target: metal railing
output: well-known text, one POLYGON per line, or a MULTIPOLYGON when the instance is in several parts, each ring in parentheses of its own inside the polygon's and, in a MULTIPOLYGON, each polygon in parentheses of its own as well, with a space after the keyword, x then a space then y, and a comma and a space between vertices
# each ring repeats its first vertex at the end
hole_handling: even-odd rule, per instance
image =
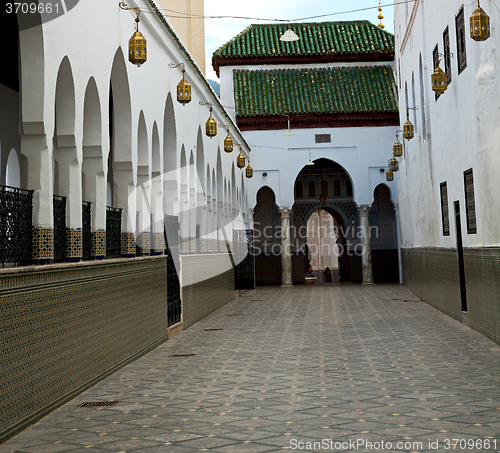
POLYGON ((82 251, 83 259, 87 260, 91 259, 92 237, 91 226, 91 202, 83 201, 82 204, 82 251))
POLYGON ((64 261, 66 257, 66 242, 67 238, 66 223, 66 197, 55 195, 53 197, 53 211, 54 233, 54 261, 64 261))
POLYGON ((106 258, 112 258, 121 257, 121 222, 122 208, 106 207, 106 258))
POLYGON ((14 263, 18 264, 31 262, 32 252, 32 205, 33 191, 7 186, 0 186, 0 261, 2 264, 7 263, 14 263))

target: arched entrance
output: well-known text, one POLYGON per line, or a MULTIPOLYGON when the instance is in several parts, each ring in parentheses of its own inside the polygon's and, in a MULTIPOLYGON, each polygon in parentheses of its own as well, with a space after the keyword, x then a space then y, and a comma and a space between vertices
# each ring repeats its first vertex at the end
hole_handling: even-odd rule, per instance
POLYGON ((306 246, 307 254, 305 264, 306 273, 311 269, 315 277, 317 283, 336 283, 349 281, 349 262, 347 252, 347 238, 345 233, 347 230, 343 218, 335 209, 322 207, 313 212, 307 221, 307 239, 306 246))
POLYGON ((336 278, 339 282, 361 281, 361 257, 352 252, 359 242, 356 232, 359 223, 357 206, 353 196, 354 190, 351 178, 344 168, 332 160, 321 158, 302 168, 295 181, 295 202, 293 207, 292 230, 295 255, 303 257, 304 267, 304 280, 310 264, 316 277, 316 282, 324 281, 324 272, 326 267, 336 266, 334 271, 331 275, 333 282, 336 278), (312 234, 314 226, 317 231, 316 235, 312 234))

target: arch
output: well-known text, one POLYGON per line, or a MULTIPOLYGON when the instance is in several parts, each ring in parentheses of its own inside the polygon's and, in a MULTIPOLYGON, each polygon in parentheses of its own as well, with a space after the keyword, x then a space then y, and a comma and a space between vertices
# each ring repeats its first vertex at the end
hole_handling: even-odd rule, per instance
POLYGON ((153 178, 159 176, 162 171, 161 159, 160 140, 157 122, 156 121, 153 123, 152 134, 152 163, 151 170, 153 178))
POLYGON ((82 174, 82 199, 91 202, 91 221, 93 230, 99 229, 104 230, 106 227, 105 212, 105 208, 107 200, 107 192, 106 181, 104 177, 104 164, 102 142, 102 118, 100 97, 95 79, 91 77, 87 84, 84 97, 83 130, 83 136, 82 147, 83 151, 82 174))
POLYGON ((6 165, 6 178, 5 176, 6 185, 12 187, 21 188, 21 168, 20 161, 18 153, 15 149, 11 149, 10 153, 9 153, 6 165))
POLYGON ((177 148, 176 125, 175 113, 171 94, 169 92, 165 103, 163 133, 163 151, 164 173, 176 170, 178 168, 177 163, 177 148))
POLYGON ((148 137, 148 133, 144 113, 141 109, 139 116, 138 129, 137 148, 138 156, 137 160, 139 169, 138 173, 142 175, 149 173, 149 156, 148 137))
POLYGON ((201 127, 199 127, 197 136, 196 157, 196 168, 198 175, 198 177, 201 183, 202 189, 205 188, 204 176, 204 155, 203 136, 202 132, 201 127))
POLYGON ((178 195, 178 179, 180 175, 178 174, 177 147, 176 126, 174 109, 171 94, 169 93, 165 103, 163 123, 163 148, 162 152, 163 160, 163 173, 164 195, 163 199, 164 205, 164 211, 169 214, 175 214, 174 204, 179 200, 178 195))
POLYGON ((57 77, 56 84, 55 111, 55 135, 58 137, 67 137, 74 136, 75 128, 75 91, 73 73, 69 59, 66 55, 60 65, 57 77))
POLYGON ((113 107, 112 128, 113 131, 111 148, 114 154, 114 162, 127 162, 132 163, 132 120, 130 90, 126 64, 122 49, 119 47, 115 54, 112 66, 110 88, 113 107))

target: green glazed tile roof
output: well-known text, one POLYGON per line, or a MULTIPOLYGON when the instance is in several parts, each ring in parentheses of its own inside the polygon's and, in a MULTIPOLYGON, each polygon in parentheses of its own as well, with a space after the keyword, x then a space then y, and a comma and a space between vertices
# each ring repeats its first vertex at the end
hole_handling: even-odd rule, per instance
POLYGON ((310 69, 268 70, 234 70, 234 84, 236 115, 240 117, 270 116, 288 114, 302 115, 309 114, 325 114, 391 112, 398 112, 397 92, 391 66, 359 66, 357 67, 341 67, 310 69))
POLYGON ((343 22, 302 23, 288 24, 265 24, 251 25, 237 36, 214 52, 214 58, 255 57, 330 55, 352 55, 380 53, 385 54, 394 53, 394 36, 368 21, 347 21, 343 22), (299 41, 289 42, 282 42, 279 38, 290 27, 299 37, 299 41))

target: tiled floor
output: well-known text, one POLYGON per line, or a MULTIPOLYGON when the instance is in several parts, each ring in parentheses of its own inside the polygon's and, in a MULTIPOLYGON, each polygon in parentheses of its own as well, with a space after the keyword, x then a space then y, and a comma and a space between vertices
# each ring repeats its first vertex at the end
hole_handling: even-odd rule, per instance
POLYGON ((147 452, 186 453, 204 451, 227 453, 291 451, 377 451, 416 452, 445 451, 446 439, 459 439, 458 444, 446 451, 463 452, 500 451, 500 348, 473 331, 416 300, 411 293, 401 286, 322 285, 286 289, 266 287, 249 292, 146 356, 111 376, 30 428, 0 446, 0 452, 147 452), (116 401, 120 403, 111 407, 97 409, 76 407, 83 401, 116 401), (197 354, 189 357, 170 357, 174 354, 197 354))

